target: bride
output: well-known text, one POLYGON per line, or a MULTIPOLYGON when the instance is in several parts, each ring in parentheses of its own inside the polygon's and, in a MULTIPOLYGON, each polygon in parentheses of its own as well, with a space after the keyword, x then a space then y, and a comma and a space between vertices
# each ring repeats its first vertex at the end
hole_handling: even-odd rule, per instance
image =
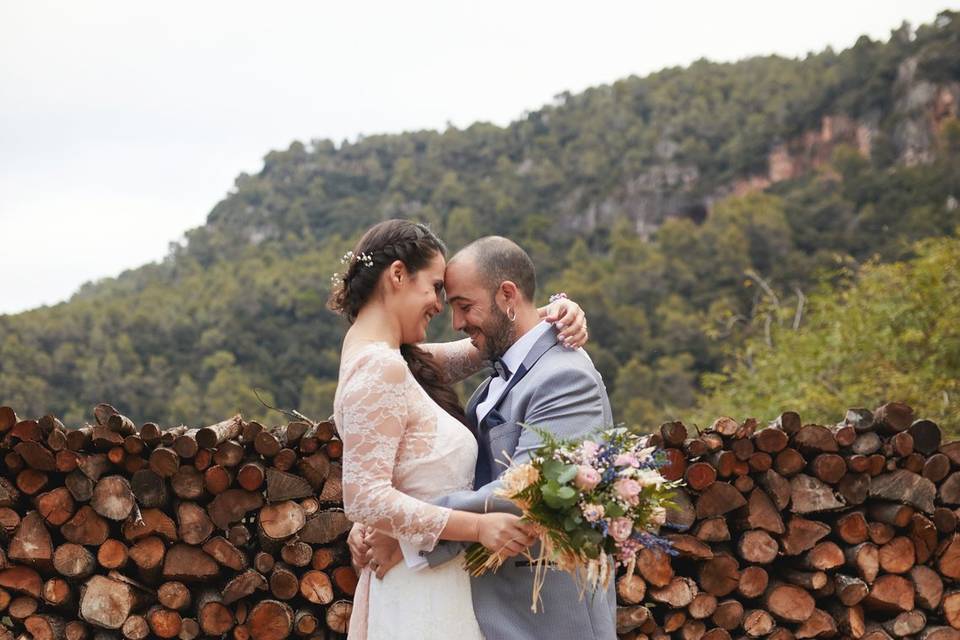
MULTIPOLYGON (((422 344, 429 321, 442 310, 445 246, 426 226, 406 220, 386 220, 369 229, 346 258, 346 272, 337 276, 329 305, 351 323, 344 339, 333 414, 344 445, 342 486, 347 517, 423 551, 431 551, 439 540, 478 542, 503 556, 518 554, 534 540, 516 515, 496 512, 479 514, 434 506, 431 501, 449 493, 472 488, 478 443, 465 423, 464 412, 450 384, 463 379, 487 366, 469 339, 443 344, 422 344)), ((402 562, 380 579, 372 579, 373 568, 363 568, 355 598, 349 638, 356 640, 388 638, 483 638, 473 613, 469 577, 458 561, 412 570, 402 562)), ((582 336, 578 306, 562 299, 546 320, 573 319, 560 335, 578 345, 582 336)))

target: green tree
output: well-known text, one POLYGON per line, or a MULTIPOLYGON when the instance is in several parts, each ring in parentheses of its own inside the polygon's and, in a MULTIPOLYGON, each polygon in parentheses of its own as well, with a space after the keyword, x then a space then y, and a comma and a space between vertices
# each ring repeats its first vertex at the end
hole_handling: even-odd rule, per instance
POLYGON ((189 374, 181 374, 170 398, 168 419, 173 423, 185 424, 198 419, 203 413, 203 392, 197 384, 189 374))
POLYGON ((887 264, 874 262, 864 267, 848 290, 827 286, 809 300, 807 315, 797 331, 787 322, 772 329, 772 347, 755 337, 738 350, 737 364, 722 373, 704 377, 709 393, 699 407, 703 418, 720 413, 769 419, 785 409, 798 410, 805 419, 827 423, 838 418, 848 406, 875 406, 889 400, 903 401, 956 435, 960 427, 960 325, 955 320, 960 297, 960 235, 921 242, 913 248, 917 256, 910 261, 887 264))
POLYGON ((323 420, 332 414, 334 396, 337 385, 336 380, 321 380, 308 375, 303 384, 298 410, 305 415, 315 420, 323 420))

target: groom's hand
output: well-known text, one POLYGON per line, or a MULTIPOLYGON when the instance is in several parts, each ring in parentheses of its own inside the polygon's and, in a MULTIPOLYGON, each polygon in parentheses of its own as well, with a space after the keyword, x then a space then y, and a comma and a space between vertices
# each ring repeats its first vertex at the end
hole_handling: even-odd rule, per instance
POLYGON ((366 555, 367 563, 374 572, 377 578, 381 579, 404 558, 398 540, 376 530, 371 530, 363 539, 369 550, 366 555))

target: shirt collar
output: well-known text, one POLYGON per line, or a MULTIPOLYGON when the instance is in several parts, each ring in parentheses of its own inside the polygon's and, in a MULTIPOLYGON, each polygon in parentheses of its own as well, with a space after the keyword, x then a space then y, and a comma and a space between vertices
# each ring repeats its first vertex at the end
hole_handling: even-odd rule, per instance
POLYGON ((543 335, 553 326, 549 323, 541 321, 513 343, 502 357, 504 364, 508 367, 511 372, 516 372, 534 345, 539 339, 543 335))

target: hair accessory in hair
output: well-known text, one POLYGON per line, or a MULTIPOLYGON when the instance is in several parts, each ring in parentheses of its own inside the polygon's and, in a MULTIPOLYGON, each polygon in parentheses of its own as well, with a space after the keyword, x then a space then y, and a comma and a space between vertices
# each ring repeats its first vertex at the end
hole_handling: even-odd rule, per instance
POLYGON ((355 258, 361 262, 365 267, 373 267, 373 255, 363 252, 357 255, 352 251, 348 251, 341 257, 340 264, 345 264, 354 260, 355 258))

